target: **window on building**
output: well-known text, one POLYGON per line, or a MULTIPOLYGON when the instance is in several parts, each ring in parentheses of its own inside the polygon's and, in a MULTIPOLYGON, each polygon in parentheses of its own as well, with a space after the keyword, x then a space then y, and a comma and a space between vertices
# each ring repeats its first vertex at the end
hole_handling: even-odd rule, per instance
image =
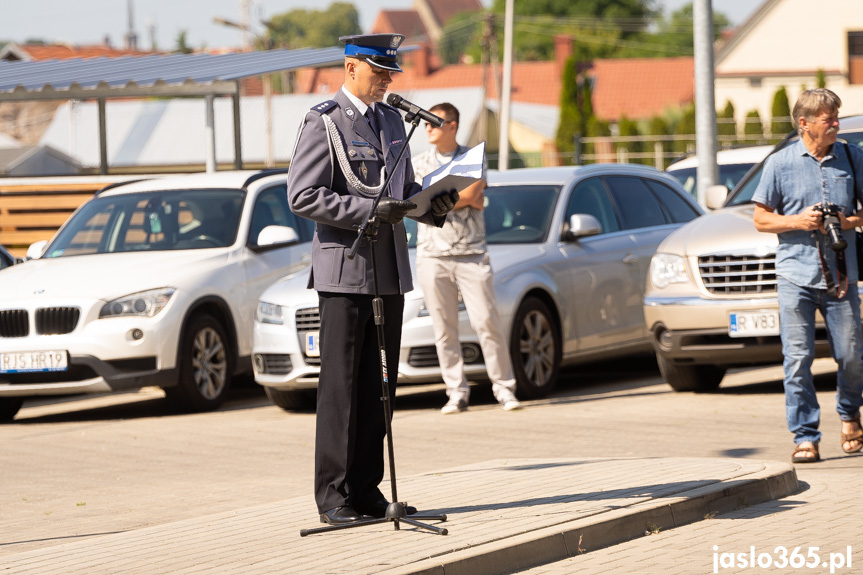
POLYGON ((848 31, 848 63, 849 83, 854 84, 863 84, 863 31, 848 31))

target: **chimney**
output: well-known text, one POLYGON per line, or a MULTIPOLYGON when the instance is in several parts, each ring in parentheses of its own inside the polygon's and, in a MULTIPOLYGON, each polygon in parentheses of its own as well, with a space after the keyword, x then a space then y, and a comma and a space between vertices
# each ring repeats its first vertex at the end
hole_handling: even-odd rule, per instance
POLYGON ((415 75, 419 78, 428 76, 430 72, 430 49, 427 43, 421 43, 419 49, 412 54, 415 75))
POLYGON ((572 37, 568 35, 554 35, 554 48, 555 60, 558 74, 562 75, 567 61, 572 55, 573 50, 572 45, 572 37))

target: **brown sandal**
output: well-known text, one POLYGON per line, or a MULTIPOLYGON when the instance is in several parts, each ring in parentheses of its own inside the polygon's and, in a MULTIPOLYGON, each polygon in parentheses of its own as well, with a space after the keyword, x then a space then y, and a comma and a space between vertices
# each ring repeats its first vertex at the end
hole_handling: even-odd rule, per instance
POLYGON ((812 447, 803 447, 797 446, 792 454, 792 463, 798 464, 799 463, 812 463, 820 461, 820 456, 818 444, 813 442, 812 447), (815 454, 811 456, 807 454, 815 454))
POLYGON ((850 434, 841 433, 841 444, 842 448, 845 453, 855 453, 861 451, 863 448, 863 427, 861 427, 861 421, 859 414, 855 420, 846 420, 849 422, 853 422, 857 424, 858 430, 856 433, 850 434), (845 442, 855 442, 859 445, 853 449, 845 449, 845 442))

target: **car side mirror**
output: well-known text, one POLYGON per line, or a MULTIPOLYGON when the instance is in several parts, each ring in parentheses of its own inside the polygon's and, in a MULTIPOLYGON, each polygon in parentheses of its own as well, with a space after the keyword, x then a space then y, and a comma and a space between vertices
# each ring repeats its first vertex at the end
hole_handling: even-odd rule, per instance
POLYGON ((594 216, 587 214, 573 214, 568 223, 568 229, 564 229, 563 238, 564 241, 575 241, 581 238, 596 235, 602 233, 602 227, 600 223, 594 216))
POLYGON ((292 227, 274 225, 264 227, 258 235, 256 244, 251 247, 256 251, 263 251, 288 244, 299 243, 299 237, 296 231, 292 227))
POLYGON ((717 209, 722 207, 727 197, 729 190, 727 186, 720 184, 715 184, 707 188, 705 204, 710 209, 717 209))
POLYGON ((25 260, 39 259, 43 254, 48 242, 47 240, 40 240, 30 245, 27 250, 25 256, 25 260))

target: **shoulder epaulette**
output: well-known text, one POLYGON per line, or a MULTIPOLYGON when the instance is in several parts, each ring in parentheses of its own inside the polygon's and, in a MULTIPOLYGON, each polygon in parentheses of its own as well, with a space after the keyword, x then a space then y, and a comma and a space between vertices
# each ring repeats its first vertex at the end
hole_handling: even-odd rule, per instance
POLYGON ((334 100, 329 100, 322 103, 318 104, 311 108, 311 111, 320 113, 321 114, 326 113, 335 108, 338 107, 338 103, 334 100))

